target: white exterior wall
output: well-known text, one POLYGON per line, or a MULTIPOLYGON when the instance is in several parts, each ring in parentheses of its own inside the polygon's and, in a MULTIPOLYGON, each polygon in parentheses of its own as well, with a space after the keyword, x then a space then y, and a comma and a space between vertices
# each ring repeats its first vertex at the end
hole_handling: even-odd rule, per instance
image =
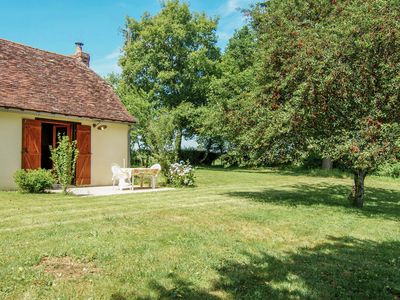
MULTIPOLYGON (((124 124, 108 123, 101 123, 107 125, 107 129, 103 130, 102 131, 92 127, 91 134, 91 149, 92 153, 91 160, 91 185, 112 185, 111 163, 116 163, 122 166, 129 166, 128 157, 128 136, 129 126, 124 124)), ((93 125, 93 122, 89 123, 93 125)), ((88 123, 83 125, 89 125, 88 123)))
POLYGON ((6 113, 0 112, 0 189, 11 189, 15 187, 13 178, 13 174, 21 167, 22 133, 22 118, 16 114, 6 113))
MULTIPOLYGON (((83 125, 91 125, 97 123, 97 121, 77 118, 53 117, 45 115, 26 114, 26 113, 0 111, 0 190, 15 189, 13 174, 21 168, 22 128, 22 120, 40 118, 81 123, 83 125)), ((109 185, 112 183, 111 178, 111 170, 110 168, 112 163, 117 163, 123 166, 124 162, 128 165, 128 139, 129 125, 109 122, 100 123, 107 125, 107 129, 101 131, 92 127, 91 132, 91 185, 109 185)))

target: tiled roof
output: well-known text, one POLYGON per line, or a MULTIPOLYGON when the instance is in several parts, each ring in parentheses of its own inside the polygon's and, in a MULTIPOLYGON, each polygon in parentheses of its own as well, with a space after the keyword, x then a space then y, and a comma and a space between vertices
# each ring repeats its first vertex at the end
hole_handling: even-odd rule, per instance
POLYGON ((134 122, 135 120, 127 111, 113 90, 111 86, 87 66, 75 58, 41 50, 2 39, 0 39, 0 107, 33 111, 95 119, 125 122, 134 122))

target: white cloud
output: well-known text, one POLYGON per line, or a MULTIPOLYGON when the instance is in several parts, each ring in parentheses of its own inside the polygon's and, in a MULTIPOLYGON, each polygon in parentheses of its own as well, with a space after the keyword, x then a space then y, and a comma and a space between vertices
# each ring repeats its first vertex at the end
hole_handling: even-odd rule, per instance
POLYGON ((91 68, 97 73, 102 76, 104 76, 111 73, 120 73, 121 69, 118 64, 118 58, 120 57, 121 53, 119 49, 117 49, 112 52, 108 54, 104 57, 93 61, 91 68))
POLYGON ((240 9, 247 7, 251 4, 255 2, 254 0, 227 0, 219 9, 219 13, 221 16, 222 17, 226 17, 231 15, 235 13, 238 13, 240 9))
POLYGON ((226 4, 226 11, 225 13, 229 15, 230 14, 238 10, 239 6, 239 0, 228 0, 226 4))
POLYGON ((104 62, 98 63, 100 62, 95 63, 92 65, 92 69, 98 74, 101 76, 105 76, 111 73, 119 73, 121 72, 121 68, 118 65, 117 61, 113 61, 115 62, 104 62))
POLYGON ((228 41, 232 36, 235 29, 238 29, 246 23, 246 18, 240 11, 240 9, 245 9, 250 7, 250 5, 255 4, 258 0, 227 0, 224 4, 218 8, 217 13, 220 17, 219 27, 219 31, 217 33, 219 40, 218 45, 223 49, 228 41))
POLYGON ((119 48, 117 49, 111 53, 106 56, 105 59, 112 60, 118 58, 121 54, 121 52, 119 48))

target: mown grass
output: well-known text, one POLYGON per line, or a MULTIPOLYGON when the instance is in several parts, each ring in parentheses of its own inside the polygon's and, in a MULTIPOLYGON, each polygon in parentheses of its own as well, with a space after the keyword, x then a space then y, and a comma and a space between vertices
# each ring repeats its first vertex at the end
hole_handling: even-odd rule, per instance
POLYGON ((397 299, 400 289, 400 181, 391 179, 367 178, 367 201, 364 210, 353 209, 347 202, 347 195, 351 187, 351 178, 321 177, 270 170, 240 170, 202 169, 197 172, 198 187, 165 192, 107 197, 80 197, 57 195, 23 195, 12 192, 0 192, 0 298, 11 299, 206 299, 351 299, 397 299), (40 264, 43 257, 57 258, 65 256, 94 265, 98 271, 80 277, 60 278, 46 272, 40 264))

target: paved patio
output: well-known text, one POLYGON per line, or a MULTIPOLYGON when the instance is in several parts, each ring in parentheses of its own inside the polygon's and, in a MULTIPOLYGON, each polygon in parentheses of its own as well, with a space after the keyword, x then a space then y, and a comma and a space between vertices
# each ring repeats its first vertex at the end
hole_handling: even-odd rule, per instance
MULTIPOLYGON (((116 187, 110 186, 98 186, 96 187, 73 187, 68 189, 68 191, 75 195, 80 196, 96 196, 119 195, 129 194, 146 193, 150 193, 174 190, 174 188, 156 188, 156 189, 136 187, 133 191, 129 189, 120 190, 116 187)), ((50 192, 59 193, 62 191, 57 189, 50 192)))

